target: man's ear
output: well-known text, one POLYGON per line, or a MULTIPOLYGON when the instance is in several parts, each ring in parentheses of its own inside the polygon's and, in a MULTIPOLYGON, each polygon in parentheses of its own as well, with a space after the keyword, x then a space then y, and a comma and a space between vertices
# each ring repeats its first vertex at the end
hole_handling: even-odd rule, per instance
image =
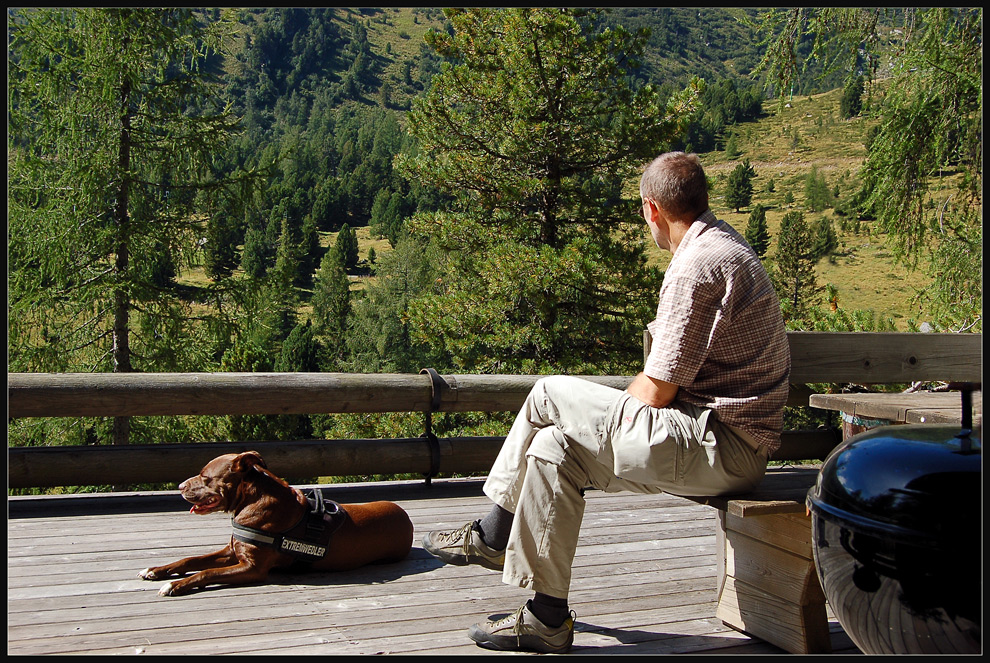
POLYGON ((649 199, 645 199, 646 207, 644 210, 648 224, 664 228, 668 225, 670 220, 667 214, 653 201, 649 199))
POLYGON ((642 213, 645 220, 649 223, 655 221, 658 208, 652 200, 647 198, 642 198, 642 213))

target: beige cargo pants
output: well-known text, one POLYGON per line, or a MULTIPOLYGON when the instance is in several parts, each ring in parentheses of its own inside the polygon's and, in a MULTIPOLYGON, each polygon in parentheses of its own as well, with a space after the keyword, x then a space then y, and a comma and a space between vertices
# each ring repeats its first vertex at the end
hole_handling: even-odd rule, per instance
POLYGON ((484 491, 495 503, 515 514, 510 535, 503 574, 503 582, 561 598, 568 597, 572 565, 585 506, 584 489, 590 487, 610 492, 624 491, 653 494, 704 495, 727 494, 749 490, 763 478, 768 457, 744 433, 720 424, 709 410, 678 403, 663 409, 650 407, 625 392, 575 377, 560 376, 539 379, 522 406, 485 483, 484 491))

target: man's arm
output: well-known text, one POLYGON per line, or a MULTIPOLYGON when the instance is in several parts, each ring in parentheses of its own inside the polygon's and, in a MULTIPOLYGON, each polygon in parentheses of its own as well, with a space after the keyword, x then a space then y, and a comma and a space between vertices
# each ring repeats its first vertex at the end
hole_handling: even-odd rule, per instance
POLYGON ((632 396, 652 407, 661 408, 665 407, 673 401, 679 389, 678 385, 650 377, 643 373, 639 373, 630 384, 626 391, 632 396))

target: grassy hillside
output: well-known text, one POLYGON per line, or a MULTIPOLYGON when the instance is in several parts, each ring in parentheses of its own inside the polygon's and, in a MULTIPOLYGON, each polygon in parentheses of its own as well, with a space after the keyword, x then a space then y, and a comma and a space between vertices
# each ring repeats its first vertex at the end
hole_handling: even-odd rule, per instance
MULTIPOLYGON (((830 189, 838 187, 840 198, 845 198, 860 187, 858 172, 866 155, 864 142, 870 121, 864 118, 842 120, 839 111, 840 89, 828 93, 794 98, 783 108, 775 101, 766 102, 764 119, 735 127, 740 156, 730 160, 723 151, 700 155, 707 171, 716 182, 711 205, 716 213, 743 233, 751 210, 745 207, 737 213, 724 205, 725 180, 737 164, 747 159, 756 170, 753 203, 768 206, 767 220, 773 243, 767 257, 772 260, 781 218, 790 210, 805 210, 804 180, 814 167, 824 176, 830 189), (769 181, 773 180, 773 192, 766 191, 769 181), (784 202, 789 192, 794 202, 784 202)), ((870 234, 870 224, 860 223, 859 232, 854 231, 854 220, 848 218, 845 232, 840 227, 841 218, 831 208, 821 212, 805 212, 806 222, 824 216, 832 218, 840 239, 840 248, 831 259, 823 259, 816 268, 819 285, 832 284, 838 289, 840 306, 845 309, 873 310, 879 315, 892 318, 899 330, 907 330, 907 319, 919 317, 920 313, 912 303, 913 294, 928 282, 927 275, 894 264, 881 236, 870 234)))

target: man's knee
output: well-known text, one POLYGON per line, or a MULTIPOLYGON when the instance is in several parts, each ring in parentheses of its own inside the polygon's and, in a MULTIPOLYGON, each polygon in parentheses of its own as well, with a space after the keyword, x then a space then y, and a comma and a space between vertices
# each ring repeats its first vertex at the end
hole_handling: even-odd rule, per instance
POLYGON ((571 376, 547 376, 539 379, 534 385, 530 393, 529 398, 538 411, 542 412, 543 416, 555 421, 560 417, 562 412, 573 412, 575 405, 582 397, 582 389, 587 385, 578 378, 571 376))
POLYGON ((552 383, 554 376, 539 378, 534 384, 529 395, 530 399, 534 400, 541 407, 548 402, 550 392, 552 391, 552 383))
POLYGON ((574 381, 580 379, 573 376, 561 375, 553 375, 539 378, 534 384, 533 391, 541 394, 553 396, 555 394, 561 394, 574 388, 574 381))

